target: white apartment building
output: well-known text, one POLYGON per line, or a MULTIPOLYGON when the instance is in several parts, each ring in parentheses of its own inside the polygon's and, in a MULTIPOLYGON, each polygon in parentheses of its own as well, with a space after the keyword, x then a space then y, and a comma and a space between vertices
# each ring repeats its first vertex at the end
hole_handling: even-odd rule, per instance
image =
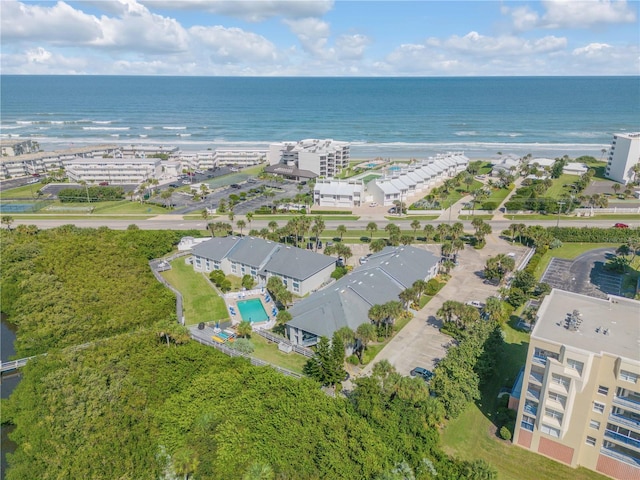
POLYGON ((2 139, 0 142, 1 155, 4 157, 10 157, 39 152, 39 147, 38 143, 29 139, 13 140, 15 139, 2 139))
POLYGON ((138 184, 149 179, 156 178, 160 178, 162 174, 162 163, 160 159, 156 158, 112 158, 78 159, 65 161, 66 172, 69 179, 74 182, 84 181, 97 184, 103 182, 107 182, 114 185, 133 184, 138 184))
POLYGON ((637 133, 619 134, 614 135, 608 155, 608 163, 606 169, 606 176, 611 179, 620 183, 625 184, 640 180, 640 177, 634 173, 633 168, 640 163, 640 132, 637 133))
POLYGON ((342 181, 329 179, 321 179, 316 181, 314 188, 314 203, 321 206, 350 208, 356 206, 360 206, 364 201, 364 186, 362 181, 354 180, 346 180, 342 181))
POLYGON ((513 443, 573 467, 581 466, 620 480, 640 479, 640 301, 613 296, 605 300, 555 289, 542 301, 531 336, 524 371, 512 395, 517 398, 517 417, 513 443))
POLYGON ((179 149, 177 146, 166 146, 158 145, 160 146, 148 145, 124 145, 120 147, 120 152, 123 157, 135 157, 142 158, 154 155, 168 155, 170 156, 178 153, 179 149))
POLYGON ((296 142, 282 142, 270 144, 267 158, 270 166, 281 164, 301 170, 310 172, 322 177, 334 177, 344 168, 348 166, 350 155, 350 143, 328 139, 323 140, 313 139, 306 139, 296 142))

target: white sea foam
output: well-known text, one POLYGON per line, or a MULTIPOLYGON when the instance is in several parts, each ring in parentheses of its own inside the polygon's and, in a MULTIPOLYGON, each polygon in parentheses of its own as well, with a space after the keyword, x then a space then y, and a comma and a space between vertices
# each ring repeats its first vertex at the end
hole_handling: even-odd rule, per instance
POLYGON ((151 130, 154 128, 151 126, 144 126, 143 129, 146 130, 151 130))
POLYGON ((112 134, 109 136, 114 137, 118 137, 121 135, 117 134, 112 134))
POLYGON ((142 138, 146 138, 149 136, 145 134, 140 134, 139 137, 142 138))
POLYGON ((188 128, 185 126, 163 126, 162 129, 167 130, 185 130, 188 128))
POLYGON ((131 128, 129 127, 82 127, 83 130, 92 131, 123 131, 128 130, 131 128))
POLYGON ((2 124, 4 125, 0 125, 0 130, 10 130, 24 128, 24 125, 6 125, 2 124))
POLYGON ((454 133, 457 136, 477 136, 478 134, 478 132, 474 131, 458 131, 454 133))
POLYGON ((178 135, 176 136, 185 137, 189 137, 193 134, 187 133, 180 133, 175 135, 178 135))
POLYGON ((62 121, 50 121, 49 123, 57 125, 59 124, 63 124, 66 122, 62 121))
POLYGON ((35 123, 32 121, 16 121, 16 124, 23 125, 29 125, 35 123))
POLYGON ((113 122, 111 121, 98 121, 96 120, 91 122, 94 124, 110 124, 113 122))

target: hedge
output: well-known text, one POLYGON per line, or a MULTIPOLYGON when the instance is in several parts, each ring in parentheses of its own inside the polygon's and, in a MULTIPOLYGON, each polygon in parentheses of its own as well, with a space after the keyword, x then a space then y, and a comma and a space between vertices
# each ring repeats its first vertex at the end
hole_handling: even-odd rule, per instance
POLYGON ((584 227, 580 228, 574 227, 549 227, 548 230, 552 237, 564 242, 603 243, 624 243, 630 239, 635 238, 640 238, 640 229, 636 228, 610 228, 606 229, 595 227, 584 227))

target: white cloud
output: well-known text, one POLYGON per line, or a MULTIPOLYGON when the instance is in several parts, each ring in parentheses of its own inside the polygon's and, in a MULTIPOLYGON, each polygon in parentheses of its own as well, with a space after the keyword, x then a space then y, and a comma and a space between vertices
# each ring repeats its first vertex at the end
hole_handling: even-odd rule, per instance
POLYGON ((540 15, 527 6, 514 8, 504 7, 500 10, 505 14, 510 15, 515 29, 519 31, 525 31, 537 28, 552 29, 570 28, 575 29, 586 29, 609 24, 613 25, 617 24, 632 23, 637 20, 637 9, 629 5, 626 0, 543 0, 542 4, 545 10, 544 14, 540 15))
POLYGON ((0 2, 0 31, 3 42, 24 40, 32 41, 45 40, 53 44, 69 44, 86 43, 101 37, 101 26, 97 18, 75 9, 63 2, 59 2, 50 7, 35 5, 28 5, 10 0, 0 2))
POLYGON ((287 24, 292 32, 299 40, 304 50, 317 56, 322 56, 326 55, 324 49, 327 44, 328 38, 330 35, 330 27, 328 23, 316 18, 309 17, 295 20, 283 20, 287 24))
POLYGON ((463 37, 453 36, 441 43, 443 47, 465 53, 483 56, 509 56, 556 51, 565 48, 567 44, 567 39, 553 36, 549 36, 531 41, 519 37, 509 36, 492 37, 480 35, 479 33, 472 31, 463 37))
POLYGON ((560 28, 564 27, 577 28, 587 28, 601 24, 611 24, 630 23, 636 21, 636 14, 633 8, 630 8, 625 0, 584 0, 580 1, 554 0, 546 0, 542 2, 546 9, 546 12, 542 20, 546 28, 560 28))
POLYGON ((352 35, 342 35, 337 38, 335 44, 335 51, 338 59, 345 60, 359 60, 363 58, 367 46, 371 44, 371 40, 363 34, 354 34, 352 35))
POLYGON ((278 54, 275 45, 262 36, 236 28, 225 28, 221 26, 204 27, 198 26, 190 28, 188 32, 208 50, 201 53, 208 53, 213 60, 232 63, 249 62, 272 62, 277 60, 278 54))
POLYGON ((333 8, 334 2, 329 0, 231 0, 222 1, 201 0, 144 0, 140 2, 152 9, 187 10, 207 11, 211 13, 239 18, 251 22, 258 22, 273 17, 280 17, 292 19, 322 16, 333 8))
POLYGON ((79 74, 86 73, 87 62, 85 58, 70 58, 50 51, 41 46, 10 54, 1 54, 0 59, 4 73, 33 74, 79 74))

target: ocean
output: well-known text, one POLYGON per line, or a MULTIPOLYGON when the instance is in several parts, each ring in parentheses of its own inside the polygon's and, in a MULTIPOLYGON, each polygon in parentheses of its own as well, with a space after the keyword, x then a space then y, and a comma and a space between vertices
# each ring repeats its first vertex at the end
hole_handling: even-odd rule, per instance
POLYGON ((176 145, 185 150, 202 150, 229 147, 266 147, 270 142, 308 138, 330 138, 352 142, 352 157, 420 158, 448 151, 463 151, 472 158, 486 157, 500 152, 551 157, 588 154, 600 158, 602 149, 609 147, 614 133, 640 131, 640 77, 494 77, 472 78, 276 78, 93 76, 4 76, 0 76, 0 138, 33 138, 48 150, 97 143, 176 145))

